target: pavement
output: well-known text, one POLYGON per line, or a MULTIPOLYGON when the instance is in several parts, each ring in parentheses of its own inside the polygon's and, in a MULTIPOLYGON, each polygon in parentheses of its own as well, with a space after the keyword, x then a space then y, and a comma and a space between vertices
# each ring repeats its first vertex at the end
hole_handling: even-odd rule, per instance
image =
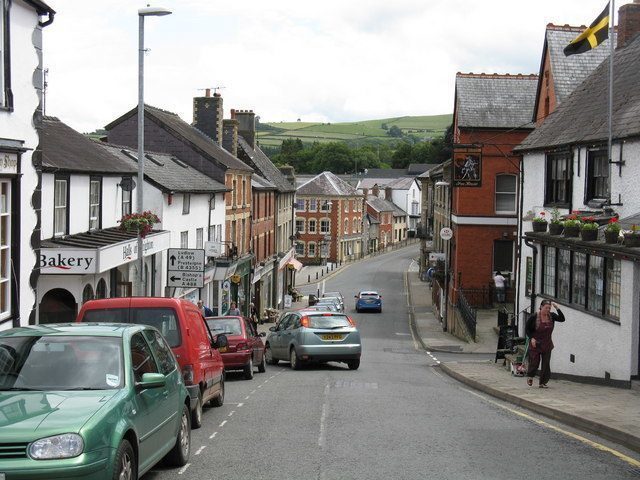
MULTIPOLYGON (((525 408, 573 427, 605 438, 636 452, 640 452, 640 388, 635 381, 631 389, 618 388, 561 380, 552 378, 548 389, 537 388, 537 377, 533 387, 526 385, 526 377, 515 377, 503 364, 503 360, 470 360, 468 355, 463 360, 442 362, 439 366, 442 372, 471 387, 497 398, 525 408)), ((478 310, 478 318, 476 342, 466 342, 442 330, 442 325, 432 312, 431 293, 428 283, 420 281, 415 262, 406 274, 411 328, 417 340, 426 351, 440 351, 452 353, 475 353, 494 354, 497 346, 497 310, 478 310)), ((296 288, 303 293, 313 292, 317 282, 338 274, 353 263, 340 265, 318 266, 305 266, 296 274, 296 288)), ((291 308, 296 309, 308 305, 305 297, 299 302, 294 302, 291 308)), ((267 331, 272 324, 259 325, 259 331, 267 331)))

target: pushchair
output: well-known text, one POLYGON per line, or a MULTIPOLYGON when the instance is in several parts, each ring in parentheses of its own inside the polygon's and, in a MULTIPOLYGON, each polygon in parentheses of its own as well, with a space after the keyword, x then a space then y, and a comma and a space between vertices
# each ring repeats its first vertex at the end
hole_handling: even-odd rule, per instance
POLYGON ((524 353, 521 358, 520 356, 516 357, 516 361, 512 362, 510 367, 512 375, 521 377, 526 375, 528 368, 528 359, 529 337, 526 337, 524 353))

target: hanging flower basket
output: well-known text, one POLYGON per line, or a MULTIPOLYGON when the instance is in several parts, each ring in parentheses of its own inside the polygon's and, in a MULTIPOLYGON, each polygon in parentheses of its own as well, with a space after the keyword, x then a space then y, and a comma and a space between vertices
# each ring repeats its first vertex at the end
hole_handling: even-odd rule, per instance
POLYGON ((624 246, 629 247, 640 247, 640 234, 632 233, 625 233, 624 236, 624 246))
POLYGON ((561 235, 563 232, 564 227, 563 227, 562 223, 550 223, 549 228, 549 233, 552 235, 561 235))
POLYGON ((571 225, 569 226, 565 226, 564 229, 564 236, 567 237, 578 237, 580 233, 580 227, 571 225))
POLYGON ((581 240, 586 241, 596 241, 598 236, 598 230, 584 229, 580 231, 581 240))
POLYGON ((150 211, 146 211, 141 213, 134 213, 124 216, 120 221, 120 229, 138 234, 143 238, 153 229, 153 225, 160 222, 159 216, 150 211))
POLYGON ((547 228, 547 222, 545 221, 538 221, 534 220, 532 223, 533 231, 536 232, 546 232, 547 228))
POLYGON ((605 242, 608 244, 614 244, 618 243, 619 237, 619 231, 607 231, 606 229, 604 233, 605 237, 605 242))

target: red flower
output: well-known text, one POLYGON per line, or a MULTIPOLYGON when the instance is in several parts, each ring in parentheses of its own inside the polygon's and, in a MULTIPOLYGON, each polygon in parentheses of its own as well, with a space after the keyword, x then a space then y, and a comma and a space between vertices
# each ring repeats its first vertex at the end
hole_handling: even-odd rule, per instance
POLYGON ((612 224, 618 222, 618 218, 616 217, 612 217, 609 221, 608 223, 612 224))
POLYGON ((545 212, 543 211, 539 213, 539 215, 544 216, 545 216, 545 212))

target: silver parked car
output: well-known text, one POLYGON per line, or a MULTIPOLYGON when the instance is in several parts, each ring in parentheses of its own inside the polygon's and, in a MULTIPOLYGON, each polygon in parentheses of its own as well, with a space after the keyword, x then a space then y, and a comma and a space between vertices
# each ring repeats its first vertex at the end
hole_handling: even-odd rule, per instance
POLYGON ((359 367, 362 348, 359 331, 350 317, 342 313, 303 310, 291 312, 285 312, 276 326, 271 327, 265 343, 265 353, 266 363, 276 365, 280 360, 289 361, 293 369, 300 369, 305 363, 334 361, 346 363, 351 370, 355 370, 359 367))
POLYGON ((344 310, 343 305, 337 297, 323 297, 318 299, 316 305, 331 305, 335 306, 337 312, 341 312, 341 314, 344 310))
POLYGON ((331 297, 335 297, 338 298, 342 307, 342 311, 344 311, 344 296, 338 291, 326 291, 322 294, 321 298, 331 297))

